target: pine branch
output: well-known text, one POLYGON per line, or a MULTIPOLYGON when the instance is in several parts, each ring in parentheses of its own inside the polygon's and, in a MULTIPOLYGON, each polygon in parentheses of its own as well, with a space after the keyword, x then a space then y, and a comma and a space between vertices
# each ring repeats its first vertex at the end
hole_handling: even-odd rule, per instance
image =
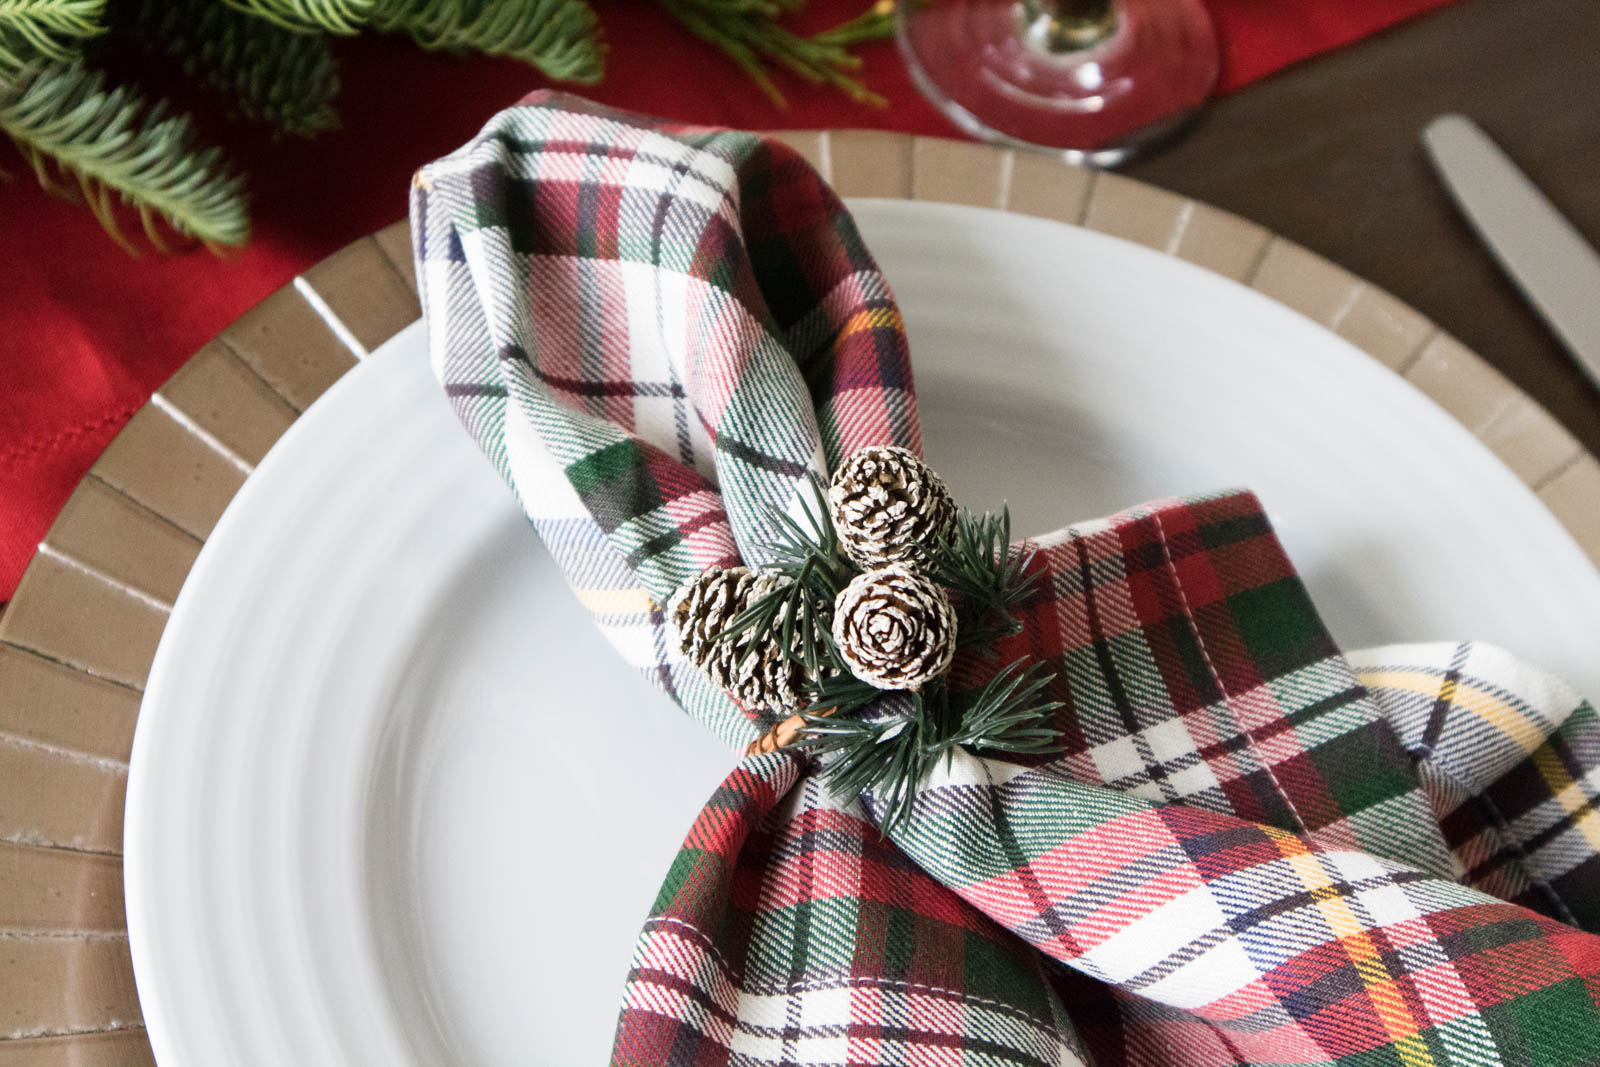
MULTIPOLYGON (((896 0, 877 0, 873 5, 861 14, 847 21, 813 36, 812 41, 820 44, 846 46, 889 38, 893 36, 893 20, 896 0)), ((917 3, 919 0, 901 0, 907 3, 917 3)))
POLYGON ((950 536, 928 552, 925 562, 936 581, 952 590, 961 608, 958 632, 962 646, 985 644, 1020 631, 1020 625, 1010 613, 1030 593, 1034 579, 1026 573, 1032 555, 1019 553, 1012 545, 1009 509, 1003 507, 1000 513, 987 512, 976 514, 961 508, 950 536))
POLYGON ((1057 739, 1057 732, 1050 722, 1051 713, 1063 706, 1059 701, 1040 699, 1055 673, 1037 662, 1025 667, 1021 661, 1014 661, 999 671, 984 688, 960 702, 953 717, 958 726, 945 738, 946 752, 958 746, 1012 753, 1037 753, 1049 750, 1057 739))
POLYGON ((81 41, 105 32, 101 20, 106 0, 0 0, 0 74, 14 74, 35 57, 66 62, 76 57, 81 41))
MULTIPOLYGON (((657 0, 660 6, 686 27, 690 32, 723 51, 778 107, 786 106, 787 101, 767 71, 767 63, 777 64, 806 81, 835 87, 858 102, 886 106, 886 102, 850 74, 861 66, 860 59, 849 52, 847 45, 865 39, 862 30, 872 12, 810 39, 798 36, 775 21, 780 14, 798 7, 803 0, 657 0)), ((877 27, 880 33, 889 25, 885 22, 877 27)))
MULTIPOLYGON (((822 483, 813 474, 806 479, 804 493, 797 501, 805 520, 803 524, 787 514, 774 511, 769 516, 775 529, 776 539, 764 546, 769 562, 762 570, 783 580, 769 592, 755 599, 717 634, 716 641, 732 640, 747 631, 778 632, 779 650, 789 660, 799 662, 811 680, 849 673, 828 631, 831 606, 838 593, 856 572, 844 559, 822 483)), ((752 642, 745 658, 759 655, 763 642, 752 642)))
POLYGON ((830 679, 817 686, 816 702, 806 713, 802 742, 819 756, 826 757, 824 776, 833 791, 843 795, 870 789, 882 806, 880 828, 888 835, 909 815, 919 781, 942 759, 949 762, 958 747, 1011 754, 1036 754, 1050 751, 1059 741, 1051 716, 1063 704, 1043 697, 1056 673, 1043 664, 1015 661, 1002 668, 981 690, 953 699, 943 684, 931 685, 919 693, 896 694, 906 701, 902 711, 875 705, 881 714, 851 715, 885 694, 851 678, 830 679))
POLYGON ((203 148, 197 143, 189 117, 168 115, 161 103, 152 107, 127 86, 105 91, 103 75, 76 64, 49 62, 26 69, 10 87, 0 91, 0 129, 13 141, 47 190, 68 192, 59 179, 69 178, 110 235, 131 252, 135 249, 119 229, 114 198, 135 209, 151 243, 165 251, 162 223, 209 246, 242 245, 248 238, 248 214, 242 191, 242 178, 232 173, 217 148, 203 148))
POLYGON ((339 35, 351 35, 360 31, 371 19, 380 0, 222 0, 242 12, 265 19, 284 29, 305 33, 325 33, 339 35))
POLYGON ((338 68, 327 36, 293 31, 213 0, 119 0, 112 10, 112 34, 179 66, 188 78, 227 101, 237 115, 248 120, 266 122, 287 133, 307 137, 339 127, 333 101, 339 89, 338 68))
POLYGON ((804 494, 797 499, 805 521, 803 525, 788 514, 774 511, 770 516, 776 529, 776 538, 763 546, 771 561, 766 568, 796 580, 800 569, 809 563, 817 570, 819 578, 825 582, 829 600, 853 577, 855 570, 844 560, 840 542, 832 520, 826 489, 815 474, 807 474, 804 494))
POLYGON ((887 835, 910 815, 918 784, 937 761, 942 751, 930 741, 930 717, 921 694, 909 694, 904 709, 867 719, 807 714, 804 742, 813 752, 825 758, 826 778, 834 794, 847 795, 872 790, 881 807, 879 828, 887 835))
POLYGON ((380 30, 407 33, 425 49, 468 50, 520 59, 556 79, 588 83, 599 81, 603 70, 603 49, 599 42, 595 12, 582 0, 379 0, 371 13, 372 26, 380 30))

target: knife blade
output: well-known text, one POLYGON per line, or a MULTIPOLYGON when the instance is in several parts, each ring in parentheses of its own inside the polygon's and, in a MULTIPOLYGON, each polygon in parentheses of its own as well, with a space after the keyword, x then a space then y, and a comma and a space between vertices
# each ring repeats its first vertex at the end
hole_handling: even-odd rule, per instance
POLYGON ((1600 386, 1600 256, 1550 201, 1473 121, 1456 113, 1436 117, 1422 132, 1422 141, 1434 167, 1465 216, 1508 275, 1596 384, 1600 386))

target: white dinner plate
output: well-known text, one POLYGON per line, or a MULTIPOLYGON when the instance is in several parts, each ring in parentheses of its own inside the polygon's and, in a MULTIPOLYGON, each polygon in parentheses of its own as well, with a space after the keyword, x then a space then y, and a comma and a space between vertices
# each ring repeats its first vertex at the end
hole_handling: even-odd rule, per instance
MULTIPOLYGON (((127 917, 145 1021, 163 1067, 353 1064, 588 1064, 603 1063, 633 938, 690 820, 735 759, 622 665, 592 628, 513 502, 456 422, 428 373, 422 331, 410 327, 344 378, 286 434, 227 509, 181 593, 152 669, 135 740, 126 814, 127 917)), ((1401 379, 1331 333, 1258 294, 1186 263, 1101 234, 1017 215, 916 202, 864 201, 852 205, 908 321, 929 457, 968 505, 1011 504, 1021 530, 1038 532, 1156 497, 1241 485, 1258 491, 1336 637, 1346 646, 1468 636, 1499 643, 1600 693, 1600 576, 1541 503, 1462 427, 1401 379)))

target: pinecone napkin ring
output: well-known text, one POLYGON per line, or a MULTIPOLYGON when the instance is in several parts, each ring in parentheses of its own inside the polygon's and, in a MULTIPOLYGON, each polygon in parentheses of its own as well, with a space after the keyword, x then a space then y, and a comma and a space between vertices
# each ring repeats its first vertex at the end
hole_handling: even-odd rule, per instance
POLYGON ((973 692, 952 693, 947 680, 959 649, 984 646, 1021 628, 1009 611, 1028 593, 1027 559, 1011 545, 1008 512, 975 514, 956 507, 944 482, 910 450, 875 446, 851 454, 834 474, 825 494, 814 481, 803 524, 782 513, 770 516, 780 533, 765 569, 710 567, 684 586, 669 603, 668 614, 681 653, 747 710, 785 716, 747 750, 757 754, 801 742, 826 758, 823 772, 839 792, 872 788, 884 806, 884 830, 909 815, 917 784, 936 760, 959 746, 1002 752, 1043 752, 1056 738, 1050 714, 1061 705, 1042 697, 1054 673, 1019 661, 1000 667, 988 684, 973 692))

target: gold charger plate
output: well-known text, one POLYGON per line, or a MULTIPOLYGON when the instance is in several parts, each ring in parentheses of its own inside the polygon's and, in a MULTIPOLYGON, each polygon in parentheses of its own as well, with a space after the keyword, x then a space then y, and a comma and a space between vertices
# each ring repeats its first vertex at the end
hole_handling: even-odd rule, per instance
MULTIPOLYGON (((60 512, 0 621, 0 1067, 106 1067, 152 1063, 133 982, 122 896, 121 827, 128 755, 146 674, 175 598, 203 542, 243 481, 296 417, 344 372, 419 316, 407 225, 403 220, 336 252, 254 307, 189 360, 115 438, 60 512)), ((976 205, 1079 224, 1157 249, 1251 286, 1340 334, 1428 394, 1496 453, 1542 499, 1591 557, 1600 564, 1600 465, 1550 415, 1479 358, 1396 298, 1245 219, 1115 174, 1068 167, 1050 158, 964 142, 863 130, 778 134, 808 157, 843 196, 900 198, 976 205)))

